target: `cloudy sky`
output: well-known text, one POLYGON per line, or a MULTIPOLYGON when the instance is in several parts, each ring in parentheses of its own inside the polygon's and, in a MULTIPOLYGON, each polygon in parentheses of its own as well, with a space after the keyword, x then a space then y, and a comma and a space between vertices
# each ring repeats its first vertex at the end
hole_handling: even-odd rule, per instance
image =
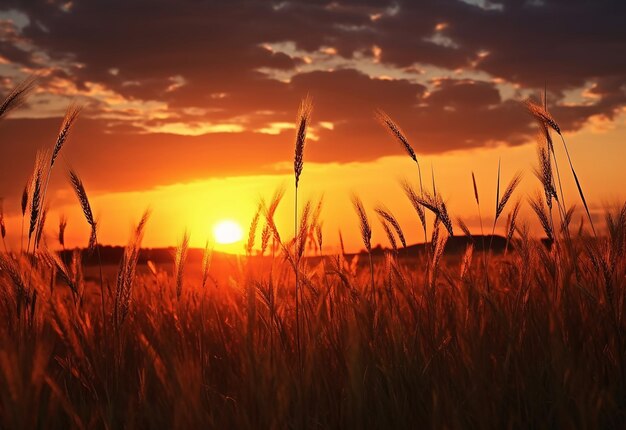
MULTIPOLYGON (((536 127, 519 102, 547 90, 549 108, 563 129, 592 208, 599 213, 603 207, 623 199, 626 122, 626 3, 621 1, 532 0, 344 1, 122 1, 4 1, 0 6, 0 92, 5 93, 28 74, 40 75, 37 93, 0 125, 0 194, 13 229, 12 238, 19 237, 18 200, 38 149, 52 145, 65 109, 73 101, 85 106, 51 181, 49 231, 52 236, 60 213, 69 214, 68 236, 78 244, 86 241, 85 227, 65 178, 68 165, 80 172, 100 222, 104 243, 124 243, 130 228, 148 205, 155 212, 145 244, 158 247, 173 244, 187 227, 195 245, 203 244, 215 221, 230 217, 246 227, 260 195, 267 197, 283 182, 291 187, 295 116, 300 100, 309 93, 314 103, 313 122, 305 156, 302 190, 304 197, 325 197, 324 223, 329 245, 335 243, 339 227, 356 249, 358 232, 348 195, 356 191, 370 207, 381 202, 396 213, 415 242, 417 221, 397 182, 403 177, 415 178, 414 165, 374 118, 374 110, 381 107, 399 123, 414 145, 429 180, 432 172, 452 211, 473 227, 478 226, 470 173, 474 171, 485 200, 494 198, 498 159, 502 160, 504 182, 518 170, 526 171, 519 197, 523 198, 540 186, 534 176, 536 127)), ((566 195, 576 204, 572 184, 566 180, 566 195)), ((284 206, 293 199, 289 188, 284 206)), ((375 231, 374 242, 385 242, 375 231)), ((280 218, 290 219, 288 207, 280 218)))

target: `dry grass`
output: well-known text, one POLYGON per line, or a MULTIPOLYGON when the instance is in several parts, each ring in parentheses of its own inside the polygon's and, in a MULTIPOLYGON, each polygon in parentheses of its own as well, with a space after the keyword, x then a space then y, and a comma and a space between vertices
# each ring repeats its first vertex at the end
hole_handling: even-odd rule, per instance
MULTIPOLYGON (((46 247, 45 231, 39 248, 28 246, 25 252, 4 251, 0 255, 0 428, 479 428, 623 428, 626 423, 626 205, 606 213, 604 226, 595 237, 585 226, 571 231, 572 208, 566 209, 551 172, 554 154, 548 145, 540 153, 537 175, 542 189, 530 202, 551 244, 532 236, 525 221, 519 219, 521 200, 512 200, 521 177, 515 175, 501 195, 499 170, 493 223, 506 214, 506 254, 476 251, 472 234, 462 219, 457 222, 469 241, 463 255, 446 255, 446 245, 453 233, 451 219, 441 193, 416 192, 408 182, 402 185, 423 226, 425 208, 435 216, 428 252, 374 254, 368 209, 355 194, 353 202, 368 261, 343 251, 338 255, 319 255, 323 241, 322 202, 308 202, 296 218, 294 237, 280 233, 274 218, 286 190, 280 187, 268 201, 262 200, 249 230, 246 255, 229 258, 212 254, 208 244, 195 261, 186 233, 170 265, 138 265, 148 211, 131 234, 118 269, 103 279, 100 265, 100 286, 84 273, 80 250, 61 254, 46 247), (557 201, 560 222, 552 217, 552 200, 557 201)), ((22 216, 29 215, 29 239, 42 219, 44 170, 40 157, 22 203, 22 216)), ((394 248, 406 244, 401 224, 383 205, 374 208, 394 248)), ((69 178, 92 234, 97 251, 96 224, 82 179, 72 171, 69 178)), ((560 133, 555 119, 533 105, 536 119, 560 133)), ((296 146, 295 180, 299 181, 303 161, 296 146)), ((66 222, 62 218, 58 238, 62 245, 66 222)), ((475 200, 479 206, 479 189, 472 173, 475 200)))

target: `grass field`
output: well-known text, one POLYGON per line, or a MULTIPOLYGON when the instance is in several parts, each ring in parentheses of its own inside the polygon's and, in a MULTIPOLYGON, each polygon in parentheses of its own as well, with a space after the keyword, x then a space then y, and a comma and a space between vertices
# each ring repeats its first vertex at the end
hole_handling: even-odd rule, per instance
MULTIPOLYGON (((39 158, 30 185, 25 191, 25 250, 7 250, 0 254, 0 418, 1 428, 434 428, 623 428, 626 424, 626 341, 624 306, 626 275, 626 205, 606 215, 604 223, 571 225, 573 211, 565 205, 553 169, 551 133, 561 134, 556 122, 540 105, 527 105, 544 132, 537 172, 544 193, 528 202, 544 227, 543 235, 531 231, 517 216, 519 208, 514 196, 518 178, 499 190, 494 214, 484 211, 485 230, 506 221, 505 252, 492 252, 482 237, 472 237, 462 222, 453 221, 441 196, 405 183, 405 191, 421 221, 427 245, 418 252, 405 253, 402 228, 384 208, 365 208, 356 195, 354 221, 361 230, 365 251, 357 256, 324 254, 324 234, 315 203, 294 207, 296 238, 289 238, 276 227, 272 216, 282 197, 280 190, 259 208, 247 239, 246 254, 235 257, 216 256, 213 265, 207 248, 201 260, 187 265, 188 244, 184 239, 169 264, 138 265, 144 227, 149 221, 148 213, 137 225, 118 266, 83 266, 80 258, 99 258, 98 231, 81 178, 73 172, 70 179, 91 230, 91 250, 60 254, 44 233, 46 180, 78 111, 70 108, 53 151, 39 158), (376 213, 386 227, 391 246, 383 255, 372 256, 370 216, 376 213), (467 247, 460 255, 446 256, 445 243, 453 233, 467 236, 467 247)), ((300 114, 294 164, 297 190, 311 105, 305 102, 300 114)), ((382 121, 419 167, 415 153, 395 122, 381 113, 382 121)), ((579 192, 580 207, 587 209, 581 185, 575 177, 579 192)), ((575 173, 571 164, 562 164, 560 174, 575 173)), ((479 189, 475 188, 475 200, 480 209, 479 189)))

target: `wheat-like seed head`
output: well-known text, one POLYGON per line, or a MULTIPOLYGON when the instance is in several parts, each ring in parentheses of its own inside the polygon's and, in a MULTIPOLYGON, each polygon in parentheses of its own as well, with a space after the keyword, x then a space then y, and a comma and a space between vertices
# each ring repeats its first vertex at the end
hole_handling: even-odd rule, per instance
POLYGON ((90 234, 88 246, 88 249, 91 251, 95 250, 97 245, 97 237, 96 228, 94 227, 92 227, 90 234))
POLYGON ((384 207, 379 205, 375 210, 379 216, 386 220, 389 224, 395 231, 398 237, 404 248, 407 246, 404 234, 399 223, 395 217, 388 209, 384 207))
POLYGON ((294 270, 298 270, 297 264, 295 258, 289 250, 288 246, 282 242, 279 232, 275 224, 274 219, 268 216, 269 215, 267 210, 265 210, 266 224, 270 231, 273 237, 275 242, 281 249, 286 260, 287 260, 294 270))
MULTIPOLYGON (((496 194, 495 207, 495 211, 497 214, 500 198, 500 190, 501 170, 501 160, 499 157, 498 162, 497 183, 496 194)), ((497 215, 496 218, 497 220, 497 215)))
POLYGON ((282 246, 282 243, 280 239, 280 235, 274 223, 274 215, 285 193, 285 187, 284 184, 276 188, 269 205, 266 205, 264 199, 260 202, 265 219, 265 225, 262 240, 262 253, 266 248, 271 236, 282 246))
POLYGON ((146 262, 146 266, 152 275, 153 277, 157 278, 158 274, 158 270, 156 264, 151 260, 147 260, 146 262))
POLYGON ((202 265, 202 281, 201 285, 203 290, 206 285, 208 278, 211 265, 212 257, 212 250, 209 246, 209 242, 207 239, 205 246, 203 254, 202 265))
POLYGON ((418 162, 415 151, 411 145, 403 132, 397 123, 396 123, 383 111, 379 109, 376 112, 376 116, 378 120, 389 132, 402 146, 407 153, 416 163, 418 162))
POLYGON ((538 151, 539 167, 534 169, 535 176, 539 179, 543 186, 547 205, 549 209, 552 209, 552 199, 558 202, 558 196, 555 187, 549 149, 545 146, 539 146, 538 151))
POLYGON ((29 197, 29 193, 31 186, 32 179, 32 175, 30 175, 23 189, 21 199, 21 211, 23 218, 25 215, 27 207, 28 209, 29 197))
POLYGON ((135 236, 134 236, 136 241, 140 241, 143 239, 143 235, 145 228, 146 225, 151 215, 151 211, 150 209, 146 209, 143 214, 135 230, 135 236))
POLYGON ((248 240, 245 248, 247 255, 251 255, 255 242, 256 237, 256 233, 261 212, 262 208, 262 202, 259 202, 259 204, 251 222, 248 234, 248 240))
POLYGON ((554 239, 554 235, 550 221, 546 209, 540 196, 537 195, 533 198, 529 198, 528 202, 531 207, 536 214, 545 233, 548 239, 551 241, 554 239))
POLYGON ((57 269, 61 275, 63 279, 68 285, 75 296, 79 294, 78 286, 76 285, 74 277, 66 265, 61 259, 57 253, 49 250, 47 249, 42 250, 42 254, 47 261, 49 265, 57 269))
POLYGON ((275 212, 277 208, 285 194, 286 189, 284 184, 276 188, 269 205, 268 214, 273 218, 275 212))
POLYGON ((457 218, 457 223, 459 226, 459 227, 468 238, 472 239, 472 235, 468 227, 464 221, 460 218, 457 218))
POLYGON ((321 222, 316 225, 315 230, 316 237, 320 251, 322 250, 323 240, 323 236, 322 232, 323 222, 322 224, 321 222))
POLYGON ((413 188, 407 180, 402 180, 401 185, 407 197, 412 205, 418 216, 423 229, 426 230, 426 220, 424 208, 420 202, 420 198, 413 188))
POLYGON ((369 221, 365 209, 361 200, 356 194, 352 194, 352 202, 359 219, 360 225, 360 230, 363 242, 368 252, 371 252, 371 241, 372 233, 369 221))
POLYGON ((30 76, 21 82, 9 93, 0 106, 0 119, 2 118, 13 110, 23 105, 28 97, 35 89, 37 78, 36 76, 30 76))
POLYGON ((284 184, 276 189, 268 207, 264 199, 260 199, 260 205, 265 219, 265 223, 261 238, 261 255, 264 255, 269 243, 269 239, 274 235, 274 231, 278 232, 275 228, 273 220, 274 214, 285 193, 285 187, 284 184))
POLYGON ((58 239, 59 243, 63 248, 65 245, 65 232, 67 225, 67 218, 65 215, 61 215, 59 222, 59 228, 58 239))
POLYGON ((35 167, 33 175, 33 179, 31 182, 30 199, 30 212, 29 235, 29 240, 35 231, 40 214, 42 199, 44 168, 44 159, 46 158, 45 153, 40 151, 36 157, 35 167))
POLYGON ((271 230, 267 222, 264 226, 261 237, 261 255, 264 255, 266 250, 269 243, 269 240, 271 236, 271 230))
POLYGON ((466 248, 465 252, 463 256, 460 271, 460 278, 464 280, 469 272, 471 265, 473 254, 474 248, 473 244, 470 243, 466 248))
MULTIPOLYGON (((570 206, 565 213, 563 220, 562 230, 565 231, 569 228, 569 224, 570 225, 577 208, 578 207, 574 204, 574 205, 570 206)), ((582 226, 582 216, 581 218, 581 228, 582 226)), ((579 237, 581 233, 579 231, 579 237)))
POLYGON ((189 244, 189 240, 190 238, 189 233, 185 231, 183 238, 179 246, 177 247, 175 259, 176 286, 176 294, 179 300, 182 294, 183 281, 184 277, 184 270, 189 244))
POLYGON ((307 129, 310 122, 312 110, 312 103, 310 98, 308 95, 301 103, 298 114, 298 125, 296 137, 294 164, 295 186, 298 188, 300 176, 303 169, 303 160, 307 129))
POLYGON ((440 215, 439 215, 442 223, 445 227, 450 237, 454 235, 453 230, 453 225, 448 213, 446 203, 442 200, 439 201, 440 207, 440 215))
POLYGON ((477 186, 474 172, 472 170, 472 178, 474 194, 477 205, 479 205, 479 197, 478 190, 477 186))
POLYGON ((81 208, 86 219, 89 225, 93 227, 95 223, 94 217, 84 185, 82 181, 76 172, 71 169, 69 173, 69 178, 72 186, 78 198, 81 208))
POLYGON ((272 237, 280 246, 283 246, 282 240, 273 218, 270 213, 270 209, 266 207, 264 211, 266 226, 270 232, 272 237))
POLYGON ((73 278, 73 282, 79 294, 84 291, 84 275, 82 261, 82 254, 80 249, 77 248, 73 250, 72 257, 70 264, 70 272, 73 278))
POLYGON ((344 242, 341 230, 339 228, 338 232, 338 236, 340 245, 341 255, 344 256, 346 255, 345 249, 344 242))
POLYGON ((453 236, 453 226, 447 210, 447 207, 440 194, 432 195, 426 191, 422 196, 418 196, 410 186, 405 181, 404 185, 405 191, 411 202, 415 208, 419 207, 423 207, 432 212, 436 216, 435 221, 443 224, 450 236, 453 236))
POLYGON ((83 182, 75 171, 71 170, 69 172, 69 180, 79 201, 81 208, 86 220, 91 227, 91 232, 89 242, 89 249, 94 249, 97 241, 97 226, 83 182))
POLYGON ((387 220, 381 216, 379 219, 382 226, 393 250, 396 254, 398 252, 398 248, 396 240, 387 220))
POLYGON ((323 206, 324 200, 324 196, 322 195, 317 202, 316 206, 315 204, 315 209, 312 213, 310 223, 310 227, 309 236, 313 236, 315 228, 318 224, 320 219, 321 213, 323 206))
POLYGON ((523 101, 523 102, 528 112, 537 120, 545 124, 553 129, 561 136, 561 129, 547 109, 531 100, 532 99, 527 99, 523 101))
POLYGON ((324 199, 324 195, 322 195, 317 202, 315 206, 315 210, 312 212, 312 216, 311 221, 312 225, 317 225, 318 222, 321 215, 321 212, 323 207, 324 199))
POLYGON ((36 227, 35 240, 35 246, 37 247, 41 240, 49 208, 49 207, 50 206, 46 205, 41 212, 39 219, 39 222, 36 227))
POLYGON ((296 257, 298 262, 302 258, 305 248, 308 236, 309 236, 309 225, 311 213, 311 202, 307 201, 300 218, 300 225, 297 237, 295 238, 295 242, 297 246, 295 252, 296 257))
MULTIPOLYGON (((443 255, 448 238, 447 236, 441 236, 441 238, 437 232, 433 240, 434 249, 432 259, 430 271, 429 273, 430 277, 430 284, 434 287, 435 282, 441 259, 442 255, 443 255)), ((435 228, 435 231, 438 232, 440 228, 435 228)))
POLYGON ((505 208, 507 203, 515 190, 521 181, 522 177, 521 172, 517 172, 509 183, 501 197, 498 202, 496 209, 495 219, 497 220, 500 216, 505 208))
POLYGON ((537 121, 539 125, 540 129, 540 136, 543 141, 544 139, 546 143, 548 147, 548 148, 553 155, 555 154, 553 140, 549 129, 545 122, 537 121))
POLYGON ((8 274, 14 287, 14 291, 16 298, 20 298, 24 300, 28 303, 30 302, 31 295, 26 281, 23 276, 23 272, 19 266, 19 262, 10 255, 6 253, 0 253, 0 271, 8 274))
POLYGON ((59 131, 52 153, 50 161, 50 167, 53 166, 58 155, 63 146, 66 141, 72 126, 79 114, 82 109, 82 106, 75 104, 71 104, 68 108, 66 112, 59 131))
POLYGON ((512 210, 509 215, 506 229, 507 235, 507 241, 510 242, 516 229, 516 223, 519 212, 521 205, 521 201, 519 198, 514 205, 512 210))
POLYGON ((143 214, 141 219, 135 228, 129 242, 125 248, 118 272, 114 308, 114 315, 117 326, 121 325, 126 317, 130 308, 132 297, 132 289, 134 282, 139 254, 144 234, 145 227, 149 219, 151 211, 148 208, 143 214))

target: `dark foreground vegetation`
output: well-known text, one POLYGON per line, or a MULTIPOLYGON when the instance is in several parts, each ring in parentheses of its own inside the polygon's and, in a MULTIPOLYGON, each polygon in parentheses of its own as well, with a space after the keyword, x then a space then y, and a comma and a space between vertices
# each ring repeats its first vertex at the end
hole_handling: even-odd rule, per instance
MULTIPOLYGON (((623 428, 626 424, 626 337, 624 316, 626 272, 626 206, 607 212, 604 221, 593 223, 577 176, 576 182, 587 222, 572 226, 573 207, 566 207, 557 175, 551 133, 561 134, 556 122, 543 107, 528 102, 527 106, 543 131, 537 175, 544 193, 527 201, 539 219, 551 246, 536 238, 517 216, 521 202, 508 204, 521 177, 517 176, 500 193, 500 177, 491 231, 507 217, 502 253, 494 254, 495 244, 472 236, 461 219, 453 223, 440 193, 403 184, 423 229, 426 245, 407 251, 404 234, 395 217, 385 208, 366 209, 356 195, 353 200, 366 252, 355 256, 325 254, 319 203, 294 208, 297 236, 289 240, 282 237, 273 219, 284 189, 262 204, 252 222, 245 255, 235 259, 228 273, 212 273, 210 249, 204 250, 199 277, 186 276, 188 235, 180 242, 170 271, 152 260, 139 274, 137 264, 148 213, 140 220, 120 258, 116 275, 98 270, 93 281, 85 282, 81 252, 61 253, 52 249, 53 236, 63 245, 63 221, 57 234, 45 234, 47 180, 79 109, 70 108, 51 152, 39 156, 22 204, 24 247, 0 253, 0 426, 7 429, 46 428, 546 428, 623 428), (387 233, 390 249, 379 256, 372 250, 370 217, 375 213, 387 233), (445 257, 443 250, 457 228, 467 237, 460 258, 445 257), (213 276, 221 276, 224 282, 210 282, 213 276)), ((90 246, 94 261, 101 261, 98 231, 84 186, 78 174, 70 172, 70 179, 91 230, 90 246)), ((299 118, 294 168, 297 188, 302 170, 304 145, 311 107, 305 102, 299 118)), ((421 174, 415 153, 396 124, 381 113, 382 122, 406 150, 421 174)), ((17 105, 33 83, 27 81, 10 95, 0 111, 1 116, 17 105)), ((474 180, 475 199, 480 213, 479 191, 474 180)))

